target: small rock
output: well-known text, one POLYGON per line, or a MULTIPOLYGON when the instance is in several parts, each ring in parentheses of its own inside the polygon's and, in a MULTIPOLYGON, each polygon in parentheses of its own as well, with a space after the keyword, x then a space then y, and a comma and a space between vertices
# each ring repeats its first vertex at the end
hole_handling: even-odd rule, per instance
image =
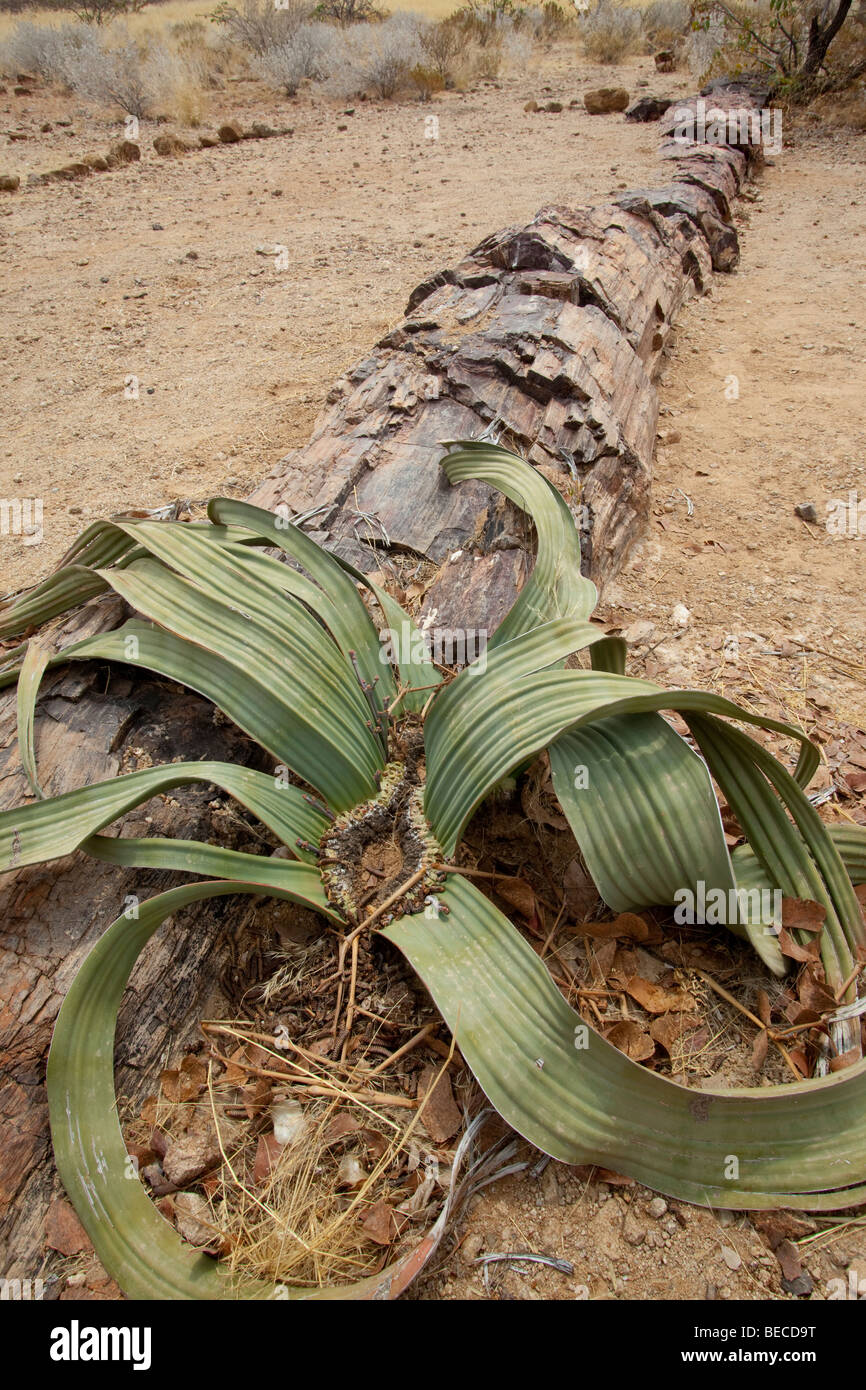
POLYGON ((637 1212, 631 1207, 627 1213, 623 1225, 623 1237, 631 1246, 640 1246, 646 1239, 647 1232, 639 1220, 637 1212))
POLYGON ((627 89, 621 88, 599 88, 585 93, 583 99, 586 111, 590 114, 607 114, 615 112, 625 111, 629 105, 630 98, 627 89))
POLYGON ((91 1241, 70 1203, 61 1198, 55 1198, 49 1208, 45 1223, 45 1245, 65 1256, 73 1256, 92 1249, 91 1241))
POLYGON ((360 1187, 365 1181, 368 1175, 356 1154, 348 1153, 341 1158, 338 1169, 337 1187, 353 1189, 360 1187))
POLYGON ((681 438, 680 432, 676 430, 663 430, 657 431, 657 440, 664 446, 680 442, 681 438))
POLYGON ((819 519, 816 505, 810 502, 796 505, 794 510, 797 516, 807 522, 816 524, 819 519))
POLYGON ((183 1192, 178 1194, 175 1200, 175 1213, 177 1229, 189 1243, 199 1248, 213 1245, 218 1236, 213 1227, 210 1208, 205 1198, 197 1193, 183 1192))
POLYGON ((539 103, 533 99, 526 102, 523 109, 528 113, 535 113, 540 110, 539 103))
POLYGON ((672 611, 671 618, 675 626, 683 630, 688 627, 691 616, 690 611, 683 603, 678 603, 672 611))
POLYGON ((726 1245, 721 1247, 721 1254, 725 1263, 730 1270, 735 1271, 741 1267, 742 1263, 741 1257, 736 1250, 726 1245))
POLYGON ((158 222, 153 222, 151 225, 153 231, 160 231, 164 230, 164 225, 158 222))
POLYGON ((637 620, 624 630, 622 636, 629 645, 639 645, 647 643, 651 640, 655 632, 655 625, 650 620, 637 620))
POLYGON ((666 97, 645 96, 638 99, 629 106, 625 112, 625 120, 632 122, 647 122, 659 120, 665 113, 671 104, 670 98, 666 97))
POLYGON ((271 1114, 274 1130, 274 1135, 278 1143, 282 1146, 295 1144, 308 1130, 309 1124, 302 1107, 295 1101, 286 1100, 274 1104, 271 1108, 271 1114))
POLYGON ((109 169, 109 163, 105 156, 97 154, 92 154, 84 157, 82 162, 95 172, 101 172, 109 169))
POLYGON ((666 1214, 668 1209, 666 1200, 658 1196, 652 1199, 648 1205, 647 1210, 649 1216, 655 1220, 659 1220, 666 1214))
POLYGON ((0 176, 0 191, 9 192, 14 192, 20 187, 20 177, 16 175, 11 175, 5 174, 0 176))
POLYGON ((563 109, 563 103, 554 100, 547 103, 544 108, 545 112, 556 114, 561 113, 563 109))
POLYGON ((212 148, 218 145, 220 142, 218 135, 207 132, 199 134, 199 148, 212 148))
POLYGON ((188 152, 192 147, 180 137, 172 132, 164 132, 157 135, 153 141, 153 148, 158 155, 165 157, 174 156, 188 152))
POLYGON ((220 142, 230 144, 241 141, 244 137, 244 132, 242 127, 239 122, 230 122, 219 126, 218 135, 220 142))
POLYGON ((163 1169, 168 1180, 176 1186, 184 1186, 221 1162, 221 1151, 217 1135, 207 1116, 192 1123, 186 1132, 170 1140, 163 1161, 163 1169))
POLYGON ((461 1257, 466 1264, 472 1264, 483 1251, 485 1244, 485 1237, 480 1233, 476 1232, 468 1235, 463 1243, 461 1247, 461 1257))
POLYGON ((450 1077, 446 1069, 440 1076, 441 1067, 430 1065, 423 1069, 418 1079, 417 1096, 426 1101, 420 1118, 422 1126, 436 1143, 443 1143, 458 1131, 462 1122, 462 1115, 454 1100, 450 1077))
POLYGON ((254 121, 251 127, 251 133, 254 138, 263 139, 272 138, 278 136, 278 131, 273 127, 261 121, 254 121))
POLYGON ((807 1297, 813 1292, 814 1284, 811 1276, 807 1271, 803 1271, 803 1273, 793 1280, 782 1278, 781 1283, 783 1290, 797 1297, 807 1297))
POLYGON ((112 145, 106 157, 108 165, 112 168, 139 161, 141 157, 141 150, 139 145, 132 141, 124 140, 112 145))

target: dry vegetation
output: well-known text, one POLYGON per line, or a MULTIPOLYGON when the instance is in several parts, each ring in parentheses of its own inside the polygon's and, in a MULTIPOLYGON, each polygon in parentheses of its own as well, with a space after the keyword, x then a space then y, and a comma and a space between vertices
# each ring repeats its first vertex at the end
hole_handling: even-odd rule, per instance
POLYGON ((269 88, 290 97, 311 86, 338 102, 363 98, 426 100, 441 89, 464 90, 481 80, 494 80, 504 71, 524 71, 539 51, 561 44, 595 62, 614 63, 635 52, 651 52, 660 45, 683 45, 690 23, 686 0, 658 0, 643 9, 601 0, 592 11, 580 12, 567 0, 520 6, 508 0, 472 1, 456 10, 441 0, 424 0, 411 12, 381 13, 363 0, 349 0, 351 23, 346 17, 347 0, 326 0, 315 6, 302 0, 287 0, 278 8, 267 0, 241 0, 236 7, 225 0, 211 10, 198 3, 171 3, 115 16, 99 24, 83 22, 79 12, 33 10, 0 16, 0 71, 32 73, 110 111, 121 111, 141 119, 170 119, 193 126, 201 122, 209 93, 241 78, 259 78, 269 88))
MULTIPOLYGON (((311 85, 338 102, 362 98, 427 100, 440 89, 464 90, 480 80, 495 80, 503 70, 524 71, 539 51, 559 44, 595 63, 614 65, 636 55, 668 50, 687 63, 697 78, 764 67, 780 26, 779 6, 760 0, 721 6, 716 0, 653 0, 645 6, 608 0, 552 0, 522 5, 516 0, 471 0, 456 9, 451 0, 418 0, 411 12, 386 10, 370 0, 220 0, 214 8, 196 0, 147 5, 141 0, 68 0, 63 10, 11 9, 18 0, 6 0, 10 9, 0 13, 0 73, 30 72, 88 99, 139 117, 169 117, 195 126, 199 121, 208 91, 244 77, 260 78, 266 85, 291 97, 311 85)), ((832 61, 822 69, 820 87, 843 89, 862 76, 866 62, 866 12, 860 3, 833 44, 832 61)), ((803 37, 809 6, 787 0, 783 33, 803 37)), ((862 82, 849 111, 856 126, 862 114, 862 82)))

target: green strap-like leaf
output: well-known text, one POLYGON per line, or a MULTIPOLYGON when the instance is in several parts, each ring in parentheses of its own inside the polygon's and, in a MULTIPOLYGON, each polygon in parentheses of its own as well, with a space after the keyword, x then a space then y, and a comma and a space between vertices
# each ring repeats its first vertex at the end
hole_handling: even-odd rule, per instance
MULTIPOLYGON (((360 581, 373 593, 384 615, 393 652, 394 663, 399 671, 400 686, 409 688, 392 710, 393 717, 398 718, 403 714, 422 710, 435 688, 441 684, 443 677, 427 657, 428 645, 427 640, 419 627, 396 600, 383 589, 356 571, 360 581)), ((387 646, 381 649, 387 653, 387 646)))
MULTIPOLYGON (((827 831, 841 858, 852 884, 866 884, 866 827, 838 823, 825 826, 827 831)), ((749 844, 736 846, 732 853, 734 868, 738 882, 745 887, 758 889, 772 885, 764 867, 749 844)))
MULTIPOLYGON (((0 613, 0 640, 19 635, 81 605, 89 599, 104 592, 108 586, 96 571, 113 564, 122 566, 145 553, 135 542, 135 526, 142 524, 117 518, 114 522, 97 522, 88 527, 64 555, 56 571, 38 585, 14 597, 0 613)), ((211 543, 242 543, 250 540, 250 533, 238 527, 224 527, 191 523, 162 522, 157 524, 165 531, 174 529, 185 534, 204 534, 211 543)))
POLYGON ((306 570, 327 595, 337 616, 338 625, 333 635, 344 652, 355 651, 359 669, 365 681, 375 684, 376 699, 380 707, 387 706, 397 692, 390 666, 382 660, 378 636, 369 614, 352 580, 337 560, 287 519, 247 503, 217 497, 209 503, 208 514, 214 521, 239 524, 286 553, 306 570))
POLYGON ((344 920, 330 906, 322 888, 321 874, 312 864, 303 864, 303 874, 299 874, 299 863, 270 856, 240 852, 203 842, 154 836, 143 838, 114 838, 97 834, 85 839, 80 847, 85 853, 103 862, 129 867, 176 871, 255 884, 264 892, 283 889, 296 891, 301 884, 305 889, 305 899, 320 912, 336 921, 344 920))
POLYGON ((200 650, 212 653, 231 670, 239 695, 252 713, 252 726, 245 726, 254 738, 316 788, 335 809, 342 810, 375 793, 375 773, 383 762, 380 746, 364 722, 371 714, 353 674, 323 629, 298 604, 290 622, 275 618, 270 625, 255 614, 238 612, 152 560, 142 560, 123 571, 104 571, 112 586, 139 611, 188 644, 188 675, 181 680, 195 689, 200 650), (279 712, 265 714, 265 702, 279 712), (309 626, 297 616, 302 611, 309 626))
POLYGON ((316 845, 328 820, 293 786, 283 785, 265 773, 227 763, 202 761, 170 764, 146 769, 0 813, 0 872, 61 857, 75 850, 90 836, 151 797, 189 783, 212 783, 235 798, 275 833, 296 858, 313 861, 315 854, 296 845, 298 838, 316 845))
POLYGON ((766 750, 739 730, 733 729, 695 710, 686 717, 714 775, 770 878, 789 896, 817 901, 826 908, 825 928, 821 937, 821 955, 830 984, 835 988, 851 975, 854 949, 863 941, 862 915, 845 869, 822 822, 796 782, 766 750), (785 806, 794 815, 793 825, 785 813, 785 806))
POLYGON ((20 635, 29 629, 44 623, 104 592, 108 586, 102 577, 83 566, 72 565, 56 573, 42 584, 20 596, 0 613, 0 639, 5 640, 20 635))
POLYGON ((866 1060, 827 1078, 778 1087, 733 1091, 689 1090, 636 1064, 590 1029, 562 998, 541 961, 508 920, 470 884, 455 875, 442 898, 450 914, 431 921, 422 914, 396 921, 383 932, 403 953, 429 989, 483 1090, 507 1122, 546 1153, 569 1164, 598 1164, 630 1176, 672 1197, 714 1207, 835 1209, 866 1200, 866 1060))
MULTIPOLYGON (((305 1288, 232 1277, 215 1260, 186 1244, 148 1198, 128 1152, 118 1120, 113 1071, 116 1019, 126 985, 137 958, 156 930, 174 913, 192 903, 236 893, 261 893, 263 884, 231 881, 198 883, 173 889, 139 906, 132 921, 123 916, 113 923, 91 951, 72 984, 56 1022, 47 1069, 47 1089, 53 1146, 60 1177, 102 1263, 129 1298, 148 1300, 230 1299, 385 1300, 397 1297, 433 1254, 444 1229, 448 1208, 425 1238, 406 1255, 374 1275, 344 1287, 305 1288)), ((264 888, 272 895, 321 911, 317 871, 295 864, 292 884, 264 888)))
POLYGON ((41 798, 44 794, 39 784, 36 763, 34 735, 34 717, 36 701, 40 684, 45 671, 51 660, 51 652, 38 642, 34 640, 29 643, 21 668, 17 691, 17 720, 20 757, 30 786, 34 794, 41 798))
POLYGON ((719 696, 695 691, 666 691, 651 682, 593 671, 538 669, 556 648, 554 623, 501 647, 489 657, 487 675, 477 682, 473 699, 465 671, 437 700, 425 727, 428 783, 425 801, 426 816, 446 854, 451 854, 470 815, 496 784, 526 758, 539 753, 568 729, 621 714, 651 713, 662 709, 714 713, 775 729, 800 742, 799 779, 809 780, 819 755, 803 732, 778 721, 763 719, 719 696), (543 655, 532 670, 533 649, 537 646, 543 655))
POLYGON ((544 476, 517 455, 497 446, 474 442, 461 445, 442 459, 442 466, 451 484, 474 478, 489 483, 532 518, 537 536, 537 554, 534 569, 510 611, 488 643, 488 648, 493 648, 556 618, 588 620, 598 598, 595 584, 581 575, 581 556, 578 532, 572 515, 563 498, 544 476))
MULTIPOLYGON (((128 1155, 118 1121, 113 1075, 113 1060, 116 1018, 128 977, 144 945, 165 919, 188 904, 233 893, 255 893, 263 890, 250 882, 196 883, 172 890, 140 906, 137 919, 118 918, 100 939, 78 972, 57 1018, 48 1062, 47 1085, 52 1137, 58 1172, 101 1261, 131 1299, 270 1298, 278 1296, 274 1286, 259 1282, 242 1285, 230 1280, 211 1258, 188 1246, 149 1200, 128 1155)), ((318 900, 307 895, 317 871, 295 864, 296 887, 266 890, 285 899, 317 908, 318 900)))
POLYGON ((692 894, 691 902, 706 901, 710 893, 724 893, 721 923, 733 929, 741 925, 761 957, 778 976, 788 970, 769 921, 765 923, 741 911, 718 804, 706 765, 659 714, 620 716, 567 733, 549 746, 554 790, 573 831, 595 885, 608 906, 619 912, 684 901, 679 895, 685 891, 692 894))
POLYGON ((279 761, 318 789, 337 810, 350 808, 360 799, 375 794, 375 781, 360 782, 354 768, 349 769, 344 758, 328 763, 313 760, 296 727, 288 726, 285 702, 239 666, 147 623, 132 619, 121 628, 86 639, 67 648, 48 663, 51 667, 69 661, 96 659, 119 662, 163 675, 205 696, 279 761))

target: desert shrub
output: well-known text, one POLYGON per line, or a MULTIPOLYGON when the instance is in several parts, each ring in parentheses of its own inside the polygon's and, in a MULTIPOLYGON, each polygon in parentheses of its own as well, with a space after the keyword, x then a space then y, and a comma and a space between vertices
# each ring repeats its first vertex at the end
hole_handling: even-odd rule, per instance
POLYGON ((488 3, 472 0, 452 16, 450 22, 461 36, 464 67, 472 77, 491 80, 498 76, 503 63, 510 65, 525 65, 531 53, 534 41, 543 35, 545 22, 545 11, 558 11, 560 7, 555 4, 541 8, 536 6, 518 8, 509 0, 492 0, 488 3))
POLYGON ((524 7, 516 11, 512 18, 515 30, 529 35, 535 40, 545 43, 560 38, 573 29, 575 20, 572 4, 563 5, 554 0, 546 0, 543 4, 524 7))
POLYGON ((343 32, 341 45, 336 51, 327 83, 328 91, 343 100, 369 91, 385 100, 394 96, 399 89, 408 83, 410 71, 424 58, 420 38, 425 23, 416 16, 398 12, 382 22, 355 25, 343 32))
POLYGON ((429 101, 434 93, 443 90, 445 82, 439 71, 433 67, 423 64, 418 64, 409 72, 409 78, 421 101, 429 101))
POLYGON ((69 84, 78 94, 103 104, 119 106, 126 113, 142 119, 152 113, 156 98, 151 79, 138 46, 134 41, 128 40, 119 46, 111 49, 98 46, 92 49, 82 50, 77 61, 70 71, 69 84))
POLYGON ((46 82, 72 86, 72 75, 79 63, 89 52, 101 52, 100 36, 93 28, 83 23, 62 25, 56 28, 27 21, 21 21, 0 48, 0 70, 11 73, 18 71, 39 74, 46 82))
POLYGON ((690 57, 693 69, 703 76, 763 71, 773 84, 777 96, 796 101, 808 99, 820 92, 841 89, 862 78, 866 68, 862 39, 863 29, 862 8, 852 13, 846 0, 827 0, 822 5, 813 0, 730 0, 730 4, 711 0, 693 0, 693 23, 698 30, 690 57))
POLYGON ((519 30, 511 30, 503 35, 500 46, 501 56, 506 66, 524 68, 529 60, 533 50, 533 41, 530 35, 519 30))
POLYGON ((443 85, 447 87, 453 83, 457 61, 463 46, 463 40, 459 27, 450 19, 429 26, 420 31, 419 39, 424 56, 424 65, 432 70, 441 78, 443 85))
POLYGON ((654 0, 641 13, 641 23, 643 32, 649 51, 672 48, 680 44, 689 33, 691 28, 690 5, 684 0, 654 0))
POLYGON ((302 81, 306 79, 321 81, 327 78, 332 68, 339 45, 339 36, 332 27, 321 23, 305 23, 300 26, 278 46, 266 50, 258 60, 258 68, 265 80, 271 85, 291 96, 295 95, 302 81))
POLYGON ((224 34, 219 33, 202 20, 190 20, 169 24, 168 31, 171 44, 183 58, 188 70, 188 76, 192 78, 198 87, 222 88, 225 77, 237 66, 236 60, 240 57, 244 63, 246 59, 224 34))
POLYGON ((377 8, 373 0, 321 0, 314 10, 316 18, 337 23, 340 27, 367 22, 373 22, 384 17, 377 8))
POLYGON ((603 64, 613 64, 621 61, 635 50, 640 35, 641 19, 639 11, 615 4, 612 0, 598 0, 595 8, 580 17, 579 30, 584 52, 588 58, 603 64))
POLYGON ((109 24, 116 19, 126 15, 141 12, 149 0, 53 0, 52 8, 70 11, 81 22, 98 26, 109 24))
POLYGON ((283 44, 296 29, 310 18, 313 7, 304 0, 280 0, 279 8, 272 0, 244 0, 240 9, 225 0, 221 0, 210 16, 211 20, 219 25, 233 42, 260 56, 269 49, 283 44))
POLYGON ((204 114, 203 86, 210 85, 210 74, 205 61, 196 49, 176 50, 162 42, 152 43, 142 59, 144 82, 150 109, 156 114, 169 116, 180 123, 194 127, 200 124, 204 114))
POLYGON ((470 57, 470 71, 473 78, 483 80, 493 81, 499 76, 503 56, 501 43, 488 43, 474 48, 470 57))
POLYGON ((467 4, 458 9, 451 18, 461 31, 465 38, 482 47, 498 44, 505 32, 513 27, 518 18, 518 12, 512 0, 468 0, 467 4))
POLYGON ((195 68, 184 56, 161 41, 152 40, 141 46, 130 38, 110 46, 107 37, 86 26, 65 26, 53 32, 53 44, 45 47, 40 70, 50 80, 62 83, 86 99, 118 107, 127 114, 142 118, 155 114, 169 114, 189 124, 196 124, 201 117, 201 84, 195 68))

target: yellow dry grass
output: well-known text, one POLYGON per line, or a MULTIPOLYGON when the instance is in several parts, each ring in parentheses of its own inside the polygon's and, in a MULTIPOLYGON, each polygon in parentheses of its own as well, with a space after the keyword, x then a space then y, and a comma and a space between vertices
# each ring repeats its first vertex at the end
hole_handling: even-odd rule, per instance
MULTIPOLYGON (((168 3, 149 6, 141 12, 127 16, 123 22, 134 35, 158 32, 176 24, 208 19, 218 0, 168 0, 168 3)), ((15 14, 0 14, 0 43, 23 20, 39 24, 56 25, 75 20, 70 12, 47 8, 38 8, 15 14)), ((446 17, 459 7, 454 0, 408 0, 405 5, 395 4, 388 8, 410 10, 436 20, 446 17)))

